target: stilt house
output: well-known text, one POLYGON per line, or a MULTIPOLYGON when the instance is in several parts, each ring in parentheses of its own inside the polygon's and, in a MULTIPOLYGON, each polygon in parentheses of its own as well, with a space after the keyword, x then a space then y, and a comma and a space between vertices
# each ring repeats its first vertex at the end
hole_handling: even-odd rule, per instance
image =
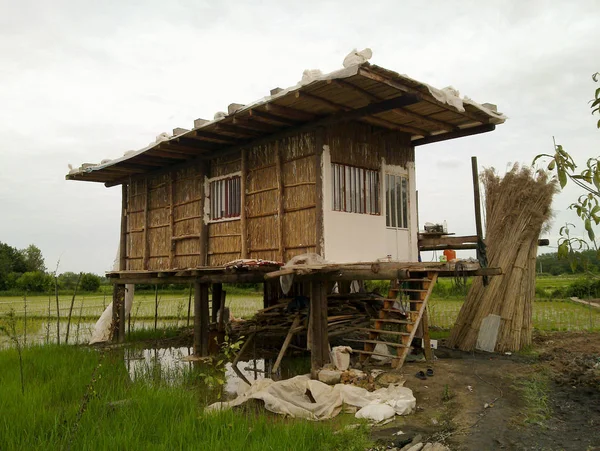
MULTIPOLYGON (((196 314, 203 317, 196 330, 198 344, 205 353, 208 307, 208 283, 264 281, 265 272, 278 270, 279 266, 257 265, 258 271, 231 271, 226 264, 243 258, 285 263, 298 254, 317 253, 330 264, 367 263, 364 278, 396 278, 403 261, 422 271, 430 270, 418 264, 418 246, 415 151, 423 145, 492 131, 505 120, 493 105, 462 99, 450 88, 441 90, 367 62, 324 75, 306 71, 302 81, 289 89, 272 89, 269 96, 248 105, 230 104, 227 113, 216 114, 213 121, 197 119, 192 130, 174 129, 172 135, 163 134, 147 147, 96 165, 87 164, 69 172, 66 179, 104 183, 107 187, 122 186, 120 270, 110 274, 114 283, 169 283, 188 280, 197 283, 196 314)), ((325 360, 327 324, 311 319, 318 363, 325 360)), ((326 302, 323 287, 315 283, 311 291, 311 303, 326 302)), ((338 280, 357 279, 363 269, 337 274, 338 280)), ((311 307, 311 315, 318 315, 319 309, 311 307)))

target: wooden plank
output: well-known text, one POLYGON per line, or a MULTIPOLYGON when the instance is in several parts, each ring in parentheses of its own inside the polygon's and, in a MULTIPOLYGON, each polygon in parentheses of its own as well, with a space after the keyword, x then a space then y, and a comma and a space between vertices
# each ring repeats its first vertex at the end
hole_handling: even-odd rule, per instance
POLYGON ((286 117, 282 117, 274 114, 257 110, 249 110, 250 117, 257 119, 262 119, 270 122, 274 122, 281 125, 293 127, 299 123, 297 121, 290 119, 286 117))
POLYGON ((275 132, 280 128, 277 126, 272 124, 268 124, 264 122, 253 120, 244 119, 236 116, 233 116, 233 124, 239 127, 246 128, 252 130, 261 131, 267 133, 271 133, 275 132))
POLYGON ((222 292, 223 292, 221 283, 212 284, 212 306, 211 319, 213 323, 217 323, 217 315, 218 311, 221 307, 221 302, 222 292))
MULTIPOLYGON (((366 68, 360 68, 358 74, 364 77, 387 85, 405 93, 409 93, 423 95, 419 90, 401 84, 393 80, 372 71, 366 68)), ((442 108, 445 110, 455 111, 456 109, 444 103, 437 100, 432 96, 425 95, 422 99, 424 101, 442 108)), ((485 116, 479 116, 467 111, 461 112, 456 111, 460 114, 478 122, 485 123, 489 123, 489 117, 485 116)))
POLYGON ((266 111, 276 115, 283 116, 283 117, 301 122, 307 122, 315 120, 316 116, 314 114, 300 110, 272 103, 265 104, 266 111))
POLYGON ((208 165, 211 163, 200 161, 198 164, 198 174, 200 181, 200 192, 199 194, 200 210, 202 217, 199 222, 199 248, 200 260, 199 265, 204 266, 208 264, 208 227, 204 219, 205 211, 205 205, 204 200, 208 194, 205 191, 205 181, 209 170, 208 165))
POLYGON ((310 327, 311 371, 311 377, 315 379, 318 371, 325 363, 329 361, 329 351, 327 323, 327 299, 325 287, 325 283, 321 282, 310 282, 310 319, 309 323, 310 327))
POLYGON ((247 149, 243 148, 241 150, 241 174, 240 183, 241 197, 240 201, 241 209, 240 213, 241 253, 241 258, 244 259, 248 258, 248 251, 247 247, 248 239, 247 216, 246 206, 247 198, 246 194, 247 172, 247 149))
POLYGON ((458 245, 468 243, 477 243, 478 235, 460 236, 426 236, 426 234, 419 234, 418 242, 420 246, 426 246, 449 245, 458 245))
POLYGON ((143 258, 142 265, 144 270, 148 270, 149 248, 150 248, 149 241, 148 232, 149 216, 149 212, 148 208, 149 204, 149 190, 148 177, 145 181, 144 186, 145 193, 144 200, 144 215, 143 238, 143 258))
POLYGON ((344 341, 352 342, 365 343, 369 343, 377 345, 378 344, 386 344, 384 345, 400 348, 404 348, 407 346, 401 343, 392 342, 377 340, 361 339, 357 339, 343 338, 344 341))
POLYGON ((295 328, 300 324, 300 318, 299 314, 296 314, 291 326, 285 339, 281 349, 275 362, 272 368, 272 373, 276 373, 279 367, 292 338, 295 333, 295 328))
POLYGON ((111 324, 112 332, 112 341, 116 343, 123 343, 125 339, 125 284, 116 284, 113 288, 113 295, 112 326, 111 324))
POLYGON ((127 253, 128 245, 127 241, 128 213, 128 196, 130 184, 123 184, 122 189, 121 204, 122 202, 121 212, 120 235, 119 258, 119 270, 127 270, 127 261, 128 251, 127 253))
POLYGON ((316 208, 316 219, 315 223, 316 231, 316 253, 324 257, 324 220, 323 181, 323 157, 324 135, 324 129, 320 127, 314 131, 315 151, 315 164, 316 208))
POLYGON ((412 141, 412 145, 416 147, 417 146, 439 142, 447 140, 479 134, 489 132, 495 130, 495 124, 486 124, 478 126, 462 129, 459 131, 449 132, 417 139, 412 141))
POLYGON ((278 192, 277 197, 278 206, 277 217, 278 255, 280 262, 284 262, 285 251, 284 240, 284 189, 283 176, 281 152, 279 141, 275 141, 275 161, 277 185, 278 192))
MULTIPOLYGON (((173 240, 174 234, 174 226, 175 222, 174 217, 174 200, 175 196, 174 191, 174 173, 170 171, 169 178, 169 184, 168 188, 169 194, 169 208, 168 212, 169 218, 169 235, 173 240)), ((172 240, 169 244, 169 268, 174 268, 174 258, 175 244, 172 240)))
POLYGON ((194 354, 197 356, 206 356, 208 353, 208 323, 209 319, 208 312, 208 284, 196 282, 194 284, 194 354))

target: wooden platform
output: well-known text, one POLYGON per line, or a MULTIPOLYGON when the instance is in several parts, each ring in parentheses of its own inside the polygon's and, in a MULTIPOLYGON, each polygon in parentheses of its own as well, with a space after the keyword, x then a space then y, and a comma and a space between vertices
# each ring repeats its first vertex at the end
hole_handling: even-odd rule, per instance
POLYGON ((480 268, 479 263, 470 261, 440 263, 436 262, 368 262, 339 264, 327 263, 316 265, 297 265, 285 268, 275 264, 208 267, 203 267, 180 270, 158 271, 118 271, 108 272, 107 276, 112 284, 166 284, 192 282, 205 283, 259 283, 286 275, 294 275, 295 280, 347 281, 356 280, 392 280, 396 279, 405 280, 410 279, 411 274, 421 274, 425 272, 436 272, 439 277, 453 277, 458 274, 469 276, 492 276, 501 274, 500 268, 480 268))

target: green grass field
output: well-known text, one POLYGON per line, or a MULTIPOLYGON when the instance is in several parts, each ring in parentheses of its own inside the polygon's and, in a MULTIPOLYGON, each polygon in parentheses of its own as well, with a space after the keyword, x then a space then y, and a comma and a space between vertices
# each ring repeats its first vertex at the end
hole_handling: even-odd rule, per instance
MULTIPOLYGON (((15 296, 5 297, 0 296, 0 321, 13 309, 18 319, 17 328, 21 334, 26 329, 31 343, 49 343, 56 340, 56 299, 45 296, 29 296, 26 302, 22 297, 15 296), (26 315, 28 324, 23 321, 26 315)), ((536 300, 533 311, 533 322, 535 328, 546 331, 561 330, 577 330, 600 331, 600 310, 572 302, 567 299, 543 299, 536 300)), ((466 290, 456 290, 451 279, 440 279, 429 303, 430 325, 446 329, 452 327, 462 305, 466 290)), ((70 334, 70 342, 85 342, 89 339, 93 325, 111 300, 110 296, 99 294, 81 294, 76 297, 73 310, 70 334)), ((189 292, 170 292, 158 290, 158 329, 175 328, 187 325, 189 292)), ((131 330, 141 333, 145 330, 154 330, 155 300, 154 293, 141 292, 136 294, 130 321, 131 330)), ((249 318, 262 307, 262 294, 253 291, 243 292, 238 289, 228 293, 226 303, 234 318, 249 318)), ((565 288, 578 279, 572 276, 559 276, 555 277, 539 277, 537 281, 538 293, 551 293, 555 290, 565 288)), ((72 297, 67 295, 60 295, 59 302, 61 323, 60 327, 61 341, 64 341, 66 330, 66 319, 68 315, 72 297)), ((0 337, 0 345, 6 345, 7 339, 0 337)))
POLYGON ((23 351, 23 388, 21 383, 19 359, 16 349, 0 350, 0 447, 2 451, 33 450, 185 450, 192 449, 215 450, 365 450, 369 445, 367 428, 343 429, 348 422, 358 423, 354 418, 342 415, 331 421, 317 422, 291 420, 258 410, 228 411, 208 414, 203 411, 205 405, 216 400, 216 392, 206 385, 201 372, 191 368, 172 379, 159 365, 145 377, 131 378, 125 364, 124 349, 104 351, 83 347, 59 346, 30 346, 23 351))

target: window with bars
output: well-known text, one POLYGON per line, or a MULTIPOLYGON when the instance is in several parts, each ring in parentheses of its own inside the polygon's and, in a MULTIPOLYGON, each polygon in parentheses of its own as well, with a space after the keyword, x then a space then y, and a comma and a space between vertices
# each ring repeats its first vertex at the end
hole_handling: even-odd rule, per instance
POLYGON ((405 176, 401 176, 386 174, 385 178, 386 192, 386 226, 392 228, 408 228, 408 180, 405 176))
POLYGON ((333 163, 332 168, 333 192, 333 210, 338 211, 377 215, 380 215, 380 201, 379 172, 375 170, 371 170, 363 168, 333 163))
POLYGON ((240 216, 241 208, 241 176, 234 176, 210 182, 210 220, 217 220, 229 218, 235 218, 240 216))

